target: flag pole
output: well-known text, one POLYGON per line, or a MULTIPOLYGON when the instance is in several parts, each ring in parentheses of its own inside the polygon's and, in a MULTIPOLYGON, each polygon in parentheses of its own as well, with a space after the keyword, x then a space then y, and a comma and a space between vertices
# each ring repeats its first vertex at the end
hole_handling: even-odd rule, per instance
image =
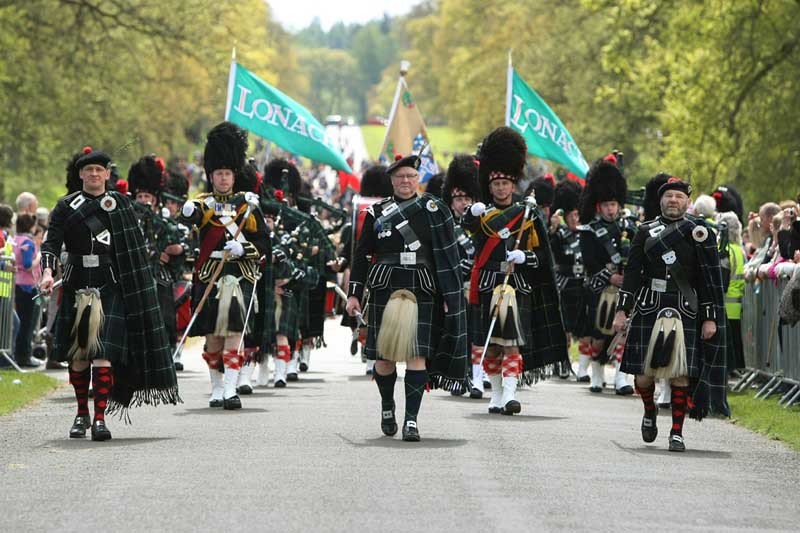
POLYGON ((226 104, 224 116, 224 120, 227 121, 229 120, 234 88, 236 71, 236 51, 235 46, 232 50, 232 56, 230 69, 229 73, 228 88, 226 100, 226 104))
MULTIPOLYGON (((380 153, 378 155, 378 159, 383 154, 387 146, 390 129, 396 114, 397 106, 398 106, 402 87, 404 84, 404 77, 410 66, 410 62, 402 59, 400 67, 400 74, 388 120, 385 134, 380 153)), ((392 160, 388 162, 391 164, 392 160)))
POLYGON ((512 49, 509 49, 508 54, 507 84, 506 104, 505 121, 505 126, 509 127, 510 125, 511 103, 512 95, 513 71, 512 60, 512 49))

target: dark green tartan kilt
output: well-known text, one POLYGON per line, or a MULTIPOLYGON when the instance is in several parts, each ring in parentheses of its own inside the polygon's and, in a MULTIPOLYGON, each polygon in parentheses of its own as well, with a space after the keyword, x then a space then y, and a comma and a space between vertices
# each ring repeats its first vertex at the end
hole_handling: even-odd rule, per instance
POLYGON ((367 286, 369 290, 369 300, 366 315, 368 325, 365 352, 366 357, 371 360, 382 359, 376 348, 378 331, 381 326, 384 310, 392 293, 397 290, 404 289, 411 291, 416 296, 418 313, 417 328, 417 349, 419 356, 428 359, 434 356, 441 332, 443 316, 441 299, 436 291, 435 278, 426 267, 412 267, 376 264, 372 266, 368 275, 367 286))
POLYGON ((300 301, 296 293, 291 291, 281 296, 281 307, 277 322, 275 331, 276 335, 285 335, 291 340, 296 337, 299 324, 298 320, 299 316, 300 301))
POLYGON ((590 335, 594 329, 592 320, 590 320, 587 308, 587 300, 589 295, 589 291, 583 284, 582 280, 573 280, 571 279, 560 293, 560 300, 562 317, 565 331, 571 333, 574 338, 579 338, 590 335))
MULTIPOLYGON (((494 286, 502 285, 502 276, 498 276, 498 283, 479 293, 479 305, 471 305, 472 327, 471 333, 477 345, 483 346, 486 340, 491 322, 493 308, 491 302, 494 286)), ((519 320, 526 343, 531 343, 530 328, 526 328, 525 324, 531 324, 532 318, 530 295, 517 292, 516 296, 519 320)), ((499 324, 497 322, 491 336, 512 340, 516 338, 515 333, 501 331, 499 324)), ((509 285, 513 287, 515 283, 512 276, 509 280, 509 285)))
POLYGON ((324 333, 325 313, 325 302, 327 291, 327 281, 324 276, 320 276, 320 281, 317 286, 308 291, 308 321, 307 326, 303 331, 303 338, 321 337, 324 333))
POLYGON ((684 330, 684 337, 686 345, 688 376, 692 378, 699 378, 702 364, 702 355, 698 343, 697 329, 699 325, 697 320, 696 313, 692 312, 685 300, 677 293, 661 293, 642 287, 636 294, 635 314, 632 319, 621 364, 621 371, 630 374, 639 375, 645 373, 645 360, 648 347, 659 310, 669 307, 676 309, 680 315, 684 330))
POLYGON ((162 317, 165 323, 165 330, 170 344, 177 344, 177 319, 174 295, 173 292, 173 285, 159 281, 157 281, 156 286, 157 294, 162 313, 162 317))
POLYGON ((584 336, 588 336, 594 339, 601 339, 610 340, 613 336, 606 336, 596 328, 596 321, 597 311, 600 301, 602 291, 597 293, 593 292, 587 288, 586 291, 586 300, 587 326, 585 330, 584 336))
MULTIPOLYGON (((113 366, 126 364, 128 347, 127 336, 126 314, 123 296, 118 284, 109 283, 100 288, 100 293, 104 316, 101 334, 101 347, 94 359, 105 359, 110 361, 113 366)), ((76 296, 73 290, 65 288, 62 294, 62 298, 54 326, 54 341, 53 350, 57 361, 69 361, 68 353, 73 341, 71 333, 76 313, 76 296)))
MULTIPOLYGON (((218 280, 227 274, 237 276, 244 300, 241 304, 244 310, 236 309, 236 305, 231 305, 229 312, 229 321, 228 330, 234 332, 243 332, 246 313, 254 287, 253 283, 241 276, 241 271, 237 264, 229 263, 224 266, 218 280)), ((218 310, 217 287, 213 286, 203 307, 191 328, 188 336, 192 337, 209 335, 213 335, 216 328, 218 310)), ((192 309, 194 313, 208 285, 196 278, 192 288, 192 309)))

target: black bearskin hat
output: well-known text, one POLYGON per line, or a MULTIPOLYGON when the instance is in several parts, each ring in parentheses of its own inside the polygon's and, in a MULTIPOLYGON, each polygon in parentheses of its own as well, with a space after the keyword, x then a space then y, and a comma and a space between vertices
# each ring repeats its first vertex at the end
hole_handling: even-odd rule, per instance
POLYGON ((139 192, 147 192, 157 196, 161 191, 163 183, 164 162, 153 155, 147 155, 131 165, 128 175, 129 192, 134 197, 139 192))
POLYGON ((648 181, 645 187, 643 202, 644 220, 652 220, 661 215, 660 198, 658 192, 661 186, 665 184, 671 176, 665 172, 660 172, 648 181))
POLYGON ((445 177, 442 193, 442 197, 445 203, 449 206, 452 202, 454 189, 458 189, 475 202, 480 201, 481 197, 478 179, 478 165, 474 156, 467 154, 456 154, 448 167, 445 177))
POLYGON ((83 151, 79 151, 72 156, 66 167, 66 184, 67 194, 71 194, 82 189, 83 186, 76 163, 86 153, 83 151))
POLYGON ((377 164, 366 169, 362 175, 359 194, 366 197, 377 197, 382 198, 390 196, 394 193, 391 184, 390 179, 385 166, 377 164))
POLYGON ((286 159, 278 158, 270 161, 265 165, 263 175, 263 185, 275 189, 279 189, 295 198, 300 194, 302 181, 300 174, 295 165, 286 159))
POLYGON ((619 168, 612 162, 601 159, 594 162, 586 176, 586 184, 582 192, 580 203, 580 220, 581 224, 587 224, 595 217, 597 204, 608 201, 616 200, 619 204, 621 209, 625 204, 627 192, 627 183, 619 168))
POLYGON ((717 206, 717 211, 721 213, 730 211, 734 212, 743 224, 743 201, 741 196, 733 186, 729 185, 721 185, 712 193, 712 197, 715 199, 717 206))
POLYGON ((209 131, 203 157, 203 161, 207 179, 210 184, 213 170, 224 169, 232 170, 238 179, 246 161, 246 155, 248 144, 247 132, 234 124, 226 121, 217 125, 209 131))
POLYGON ((445 174, 440 172, 430 177, 426 184, 425 192, 431 194, 436 197, 440 198, 442 197, 442 193, 445 175, 445 174))
POLYGON ((524 138, 515 130, 504 126, 494 130, 485 138, 481 144, 478 156, 479 164, 479 180, 484 198, 489 199, 488 185, 493 175, 516 182, 519 178, 523 176, 526 159, 527 148, 524 138))
POLYGON ((532 191, 537 201, 537 204, 543 207, 551 206, 554 200, 555 188, 552 181, 544 177, 538 177, 531 182, 526 191, 526 196, 531 194, 532 191))
POLYGON ((189 181, 187 177, 180 173, 169 169, 168 175, 164 189, 164 192, 176 198, 187 200, 189 188, 189 181))
POLYGON ((253 163, 246 162, 242 169, 241 173, 236 180, 233 187, 234 192, 252 192, 259 193, 261 184, 259 178, 257 168, 253 163))
POLYGON ((576 181, 567 179, 559 183, 555 186, 553 202, 551 206, 551 213, 561 209, 564 215, 579 208, 579 201, 582 189, 582 186, 576 181))

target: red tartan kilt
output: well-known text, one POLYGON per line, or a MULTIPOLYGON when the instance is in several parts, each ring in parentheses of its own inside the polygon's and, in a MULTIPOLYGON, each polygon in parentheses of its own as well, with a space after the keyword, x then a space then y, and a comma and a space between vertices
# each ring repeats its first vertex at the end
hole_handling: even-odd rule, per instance
POLYGON ((192 315, 191 304, 191 282, 187 281, 177 281, 173 287, 173 294, 175 302, 177 325, 177 332, 183 332, 187 328, 192 315))

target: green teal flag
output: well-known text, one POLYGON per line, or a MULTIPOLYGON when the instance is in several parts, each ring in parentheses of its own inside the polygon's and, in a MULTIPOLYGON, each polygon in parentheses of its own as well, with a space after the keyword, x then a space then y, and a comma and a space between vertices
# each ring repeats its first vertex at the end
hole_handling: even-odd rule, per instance
POLYGON ((353 172, 339 148, 326 134, 325 128, 319 123, 309 111, 284 93, 268 84, 243 67, 232 61, 229 79, 225 118, 245 129, 273 142, 285 150, 311 160, 327 164, 336 169, 351 173, 353 172))
POLYGON ((580 178, 584 177, 588 169, 588 165, 577 145, 558 117, 542 99, 514 70, 509 60, 507 86, 506 125, 518 131, 524 138, 527 144, 528 153, 532 155, 558 163, 580 178))

